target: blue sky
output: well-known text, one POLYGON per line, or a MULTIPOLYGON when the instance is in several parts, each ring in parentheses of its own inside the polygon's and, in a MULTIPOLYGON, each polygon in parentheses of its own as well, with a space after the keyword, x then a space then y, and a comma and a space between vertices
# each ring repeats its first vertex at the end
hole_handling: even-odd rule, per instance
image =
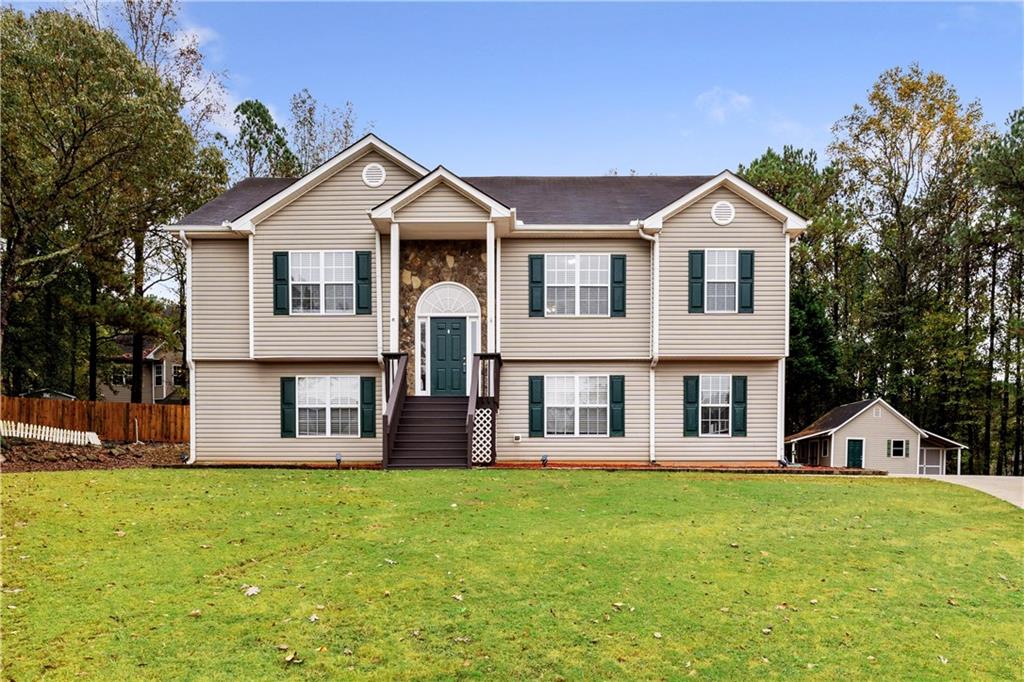
POLYGON ((825 151, 832 124, 860 101, 883 69, 914 62, 947 75, 964 99, 980 99, 988 121, 999 124, 1024 100, 1024 4, 823 4, 478 4, 194 3, 184 5, 184 25, 198 32, 212 66, 226 71, 232 101, 258 97, 284 118, 290 94, 305 86, 318 98, 336 104, 351 100, 363 121, 373 120, 375 132, 425 165, 443 164, 461 174, 602 174, 611 168, 661 174, 714 172, 754 158, 768 147, 791 143, 825 151))

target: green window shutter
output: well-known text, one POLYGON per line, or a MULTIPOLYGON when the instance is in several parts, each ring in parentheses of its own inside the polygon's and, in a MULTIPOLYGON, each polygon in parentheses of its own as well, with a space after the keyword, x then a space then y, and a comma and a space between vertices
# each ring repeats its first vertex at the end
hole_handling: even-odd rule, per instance
POLYGON ((544 255, 529 255, 528 259, 529 267, 529 317, 544 317, 544 255))
POLYGON ((289 315, 289 256, 288 252, 273 252, 273 303, 275 315, 289 315))
POLYGON ((699 376, 684 376, 684 436, 699 436, 699 376))
POLYGON ((611 255, 611 298, 610 313, 612 317, 626 317, 626 255, 611 255))
POLYGON ((688 267, 689 279, 688 296, 690 313, 704 313, 704 269, 705 253, 701 250, 689 251, 688 267))
POLYGON ((373 377, 359 377, 359 438, 377 438, 377 379, 373 377))
POLYGON ((295 377, 280 377, 280 433, 282 438, 292 438, 296 437, 296 381, 295 377))
POLYGON ((544 376, 529 376, 529 386, 528 396, 529 404, 529 437, 544 437, 544 376))
POLYGON ((376 435, 376 388, 375 377, 371 376, 369 377, 361 377, 360 382, 360 438, 374 438, 376 435))
POLYGON ((747 436, 747 377, 744 376, 732 375, 731 436, 747 436))
POLYGON ((611 375, 609 381, 609 401, 610 413, 609 436, 614 437, 621 437, 625 435, 624 392, 624 375, 611 375))
POLYGON ((355 256, 356 276, 355 289, 356 314, 361 315, 368 315, 372 313, 371 294, 371 253, 368 251, 356 251, 355 256))
POLYGON ((754 251, 748 250, 740 250, 738 254, 738 313, 754 313, 754 251))

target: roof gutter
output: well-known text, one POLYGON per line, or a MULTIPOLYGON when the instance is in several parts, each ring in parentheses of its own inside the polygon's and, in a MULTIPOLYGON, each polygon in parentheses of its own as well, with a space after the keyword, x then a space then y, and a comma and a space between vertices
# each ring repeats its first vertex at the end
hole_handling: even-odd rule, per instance
POLYGON ((656 400, 655 371, 659 357, 659 319, 660 297, 660 252, 659 231, 651 235, 646 233, 642 221, 634 220, 629 224, 636 227, 641 238, 651 243, 651 318, 649 384, 649 459, 651 463, 656 463, 656 445, 655 404, 656 400))

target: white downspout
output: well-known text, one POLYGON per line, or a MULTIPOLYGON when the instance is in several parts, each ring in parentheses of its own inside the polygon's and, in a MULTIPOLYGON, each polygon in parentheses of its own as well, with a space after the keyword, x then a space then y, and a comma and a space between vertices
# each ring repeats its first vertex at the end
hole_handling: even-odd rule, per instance
POLYGON ((651 319, 649 385, 649 462, 656 463, 656 425, 655 412, 656 398, 655 369, 658 363, 659 355, 660 263, 660 250, 659 233, 648 235, 640 221, 635 221, 631 224, 638 226, 638 234, 644 239, 651 242, 651 277, 652 281, 651 290, 651 319))
POLYGON ((192 248, 191 241, 186 238, 184 230, 179 230, 179 238, 187 245, 186 254, 186 335, 187 343, 185 360, 189 370, 189 390, 190 394, 189 415, 189 457, 186 464, 194 464, 196 460, 196 389, 197 381, 193 357, 194 340, 193 336, 192 275, 192 248))

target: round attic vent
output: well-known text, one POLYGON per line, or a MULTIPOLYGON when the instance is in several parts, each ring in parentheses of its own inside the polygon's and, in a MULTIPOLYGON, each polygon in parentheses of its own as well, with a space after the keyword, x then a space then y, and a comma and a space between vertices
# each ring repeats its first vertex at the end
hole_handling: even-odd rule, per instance
POLYGON ((373 162, 366 165, 362 171, 362 181, 369 187, 375 188, 379 187, 385 182, 386 176, 385 170, 381 164, 373 162))
POLYGON ((711 213, 711 218, 717 225, 724 226, 729 224, 735 219, 735 208, 729 201, 718 201, 712 206, 711 213))

